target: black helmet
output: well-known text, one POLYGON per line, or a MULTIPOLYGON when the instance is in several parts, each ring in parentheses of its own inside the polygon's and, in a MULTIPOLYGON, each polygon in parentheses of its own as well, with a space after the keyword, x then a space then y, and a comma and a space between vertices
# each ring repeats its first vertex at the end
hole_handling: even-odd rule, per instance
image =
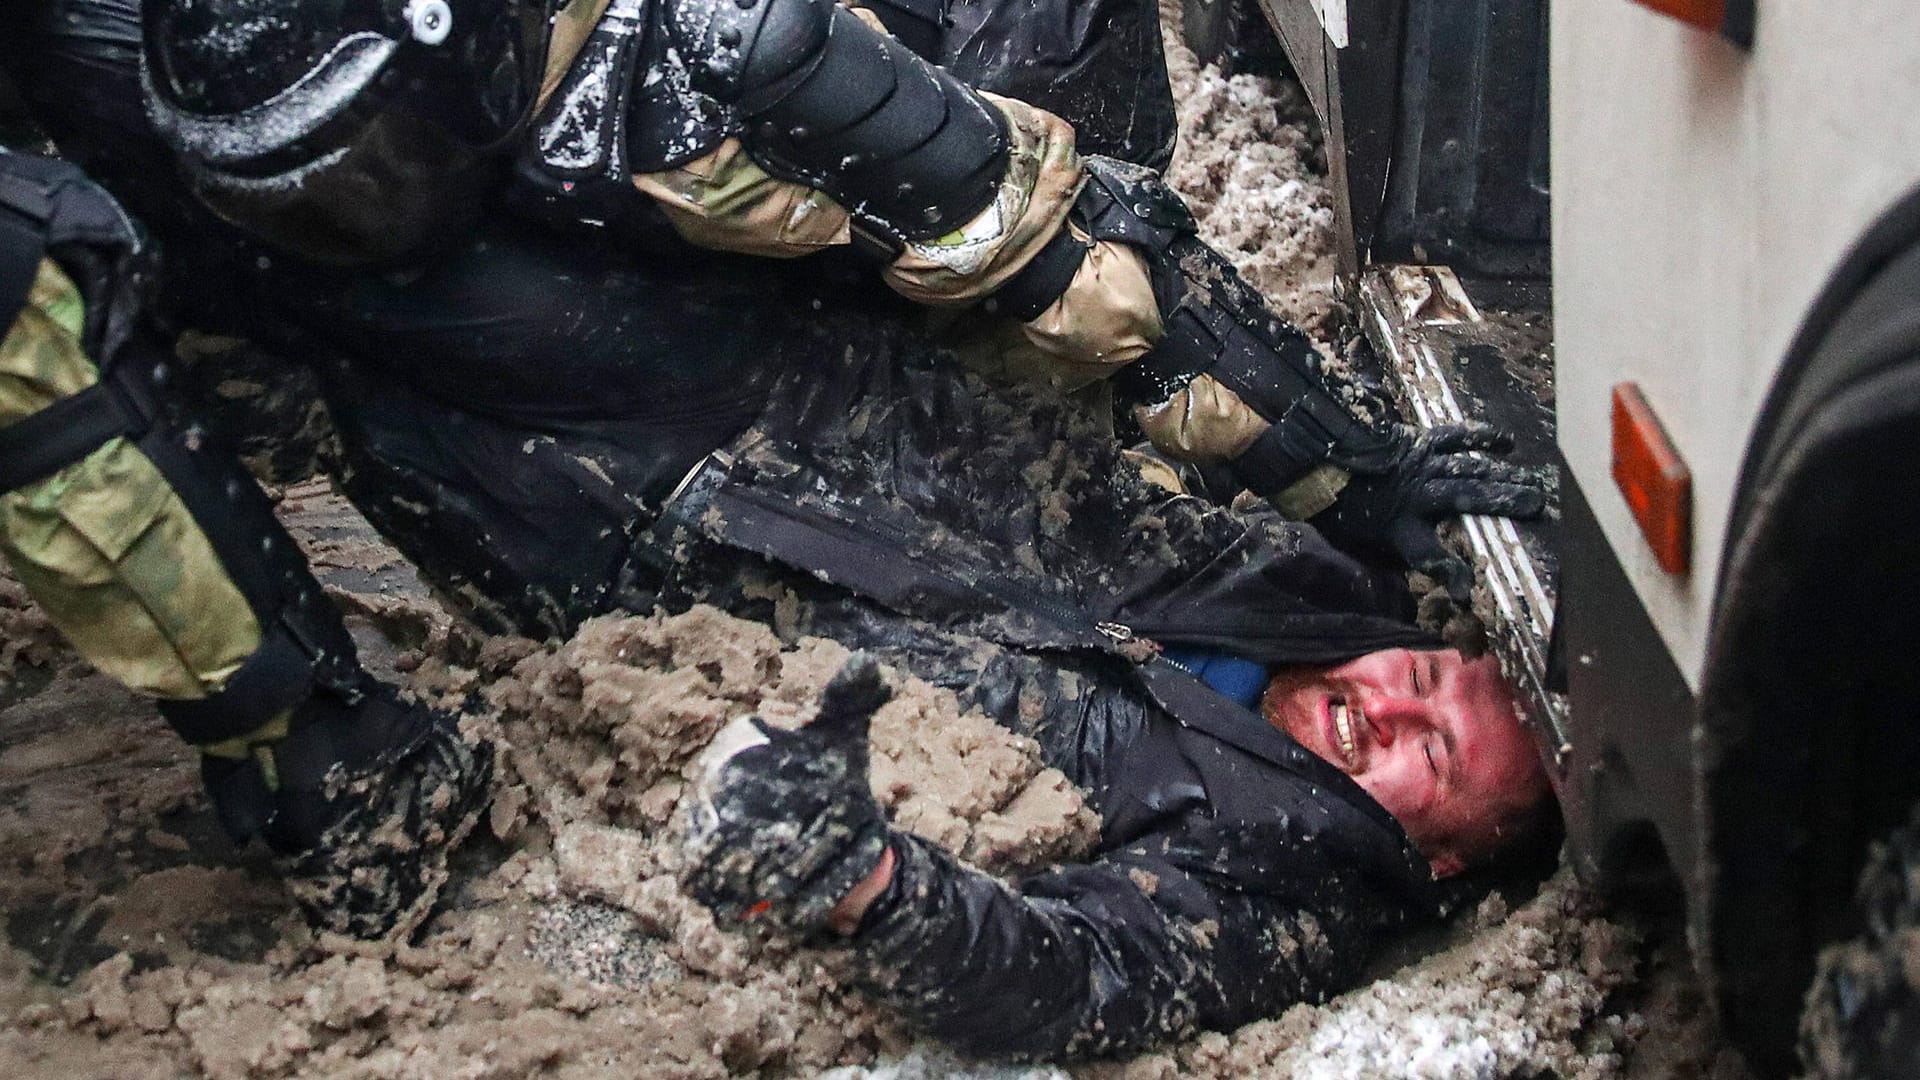
POLYGON ((538 93, 546 51, 550 0, 145 0, 143 78, 149 116, 162 137, 180 154, 197 194, 218 214, 279 246, 309 259, 333 264, 383 260, 409 251, 475 214, 538 93))

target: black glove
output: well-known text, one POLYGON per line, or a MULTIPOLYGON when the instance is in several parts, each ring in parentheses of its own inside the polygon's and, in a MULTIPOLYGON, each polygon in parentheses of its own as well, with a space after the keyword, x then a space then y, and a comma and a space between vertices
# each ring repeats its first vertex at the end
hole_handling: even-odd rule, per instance
POLYGON ((691 895, 711 909, 721 925, 776 926, 804 937, 823 930, 832 909, 879 864, 891 831, 868 785, 868 729, 872 714, 892 697, 871 657, 856 656, 828 683, 816 719, 795 732, 772 727, 756 716, 738 718, 717 736, 695 788, 687 841, 688 860, 683 884, 691 895))
POLYGON ((1551 481, 1544 472, 1484 456, 1511 450, 1512 437, 1485 425, 1443 425, 1426 431, 1395 424, 1393 450, 1358 461, 1341 461, 1337 448, 1330 460, 1348 469, 1351 478, 1332 506, 1312 520, 1336 545, 1404 560, 1408 566, 1440 582, 1457 602, 1467 601, 1473 580, 1471 567, 1441 544, 1434 529, 1440 519, 1457 514, 1482 514, 1521 518, 1535 517, 1543 512, 1551 481))

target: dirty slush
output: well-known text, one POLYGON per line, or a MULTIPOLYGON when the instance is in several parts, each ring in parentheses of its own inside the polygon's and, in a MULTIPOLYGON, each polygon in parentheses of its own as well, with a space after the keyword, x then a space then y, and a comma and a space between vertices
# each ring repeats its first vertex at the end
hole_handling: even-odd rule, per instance
MULTIPOLYGON (((914 1045, 910 1035, 842 986, 842 957, 730 935, 676 889, 679 802, 696 754, 729 719, 754 710, 775 723, 802 723, 847 651, 699 607, 683 615, 601 618, 560 646, 476 635, 415 589, 335 584, 375 663, 402 672, 421 697, 464 706, 500 748, 501 776, 491 812, 454 866, 441 910, 409 945, 373 947, 309 934, 263 861, 228 851, 200 800, 192 757, 146 707, 76 664, 15 582, 0 577, 0 896, 8 937, 0 953, 0 1075, 11 1077, 585 1077, 777 1075, 1001 1075, 914 1045)), ((1496 894, 1463 919, 1440 952, 1334 1001, 1127 1060, 1074 1068, 1088 1077, 1369 1076, 1616 1076, 1650 1021, 1619 1003, 1642 952, 1635 934, 1591 914, 1575 888, 1558 878, 1514 911, 1496 894)), ((1249 76, 1223 77, 1170 44, 1183 147, 1170 172, 1214 242, 1289 316, 1332 350, 1340 313, 1332 291, 1331 199, 1318 175, 1311 120, 1297 87, 1249 76)), ((898 824, 995 873, 1011 874, 1086 851, 1099 823, 1063 775, 1041 766, 1036 748, 915 679, 899 679, 873 726, 873 790, 898 824)), ((301 518, 351 519, 323 484, 297 486, 282 503, 319 567, 375 584, 405 570, 365 531, 301 528, 301 518)))

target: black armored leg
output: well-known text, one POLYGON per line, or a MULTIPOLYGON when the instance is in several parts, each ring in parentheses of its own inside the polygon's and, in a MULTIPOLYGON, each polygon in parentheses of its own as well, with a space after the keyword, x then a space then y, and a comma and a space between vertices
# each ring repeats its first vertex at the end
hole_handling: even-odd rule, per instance
POLYGON ((174 397, 168 359, 146 312, 154 261, 143 237, 115 202, 71 165, 0 151, 0 397, 0 544, 23 582, 84 657, 158 701, 166 721, 201 752, 202 774, 221 821, 237 842, 258 836, 289 860, 288 879, 324 926, 364 936, 382 935, 430 903, 447 846, 469 827, 485 801, 490 758, 460 738, 451 718, 403 702, 359 668, 352 640, 262 493, 231 457, 215 452, 174 397))

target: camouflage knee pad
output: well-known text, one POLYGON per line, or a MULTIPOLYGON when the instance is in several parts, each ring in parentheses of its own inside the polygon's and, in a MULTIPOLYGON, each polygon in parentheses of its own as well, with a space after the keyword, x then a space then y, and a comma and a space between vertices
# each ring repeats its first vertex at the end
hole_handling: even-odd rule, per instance
MULTIPOLYGON (((163 699, 198 700, 223 686, 262 642, 259 623, 191 514, 156 466, 127 437, 113 437, 80 460, 43 479, 0 496, 0 547, 17 576, 87 662, 139 693, 163 699)), ((80 346, 84 309, 76 286, 50 259, 42 259, 27 303, 0 345, 0 427, 7 427, 100 382, 99 371, 80 346)))
POLYGON ((192 743, 211 744, 250 734, 308 698, 316 686, 337 686, 351 698, 361 679, 352 643, 260 491, 233 461, 204 447, 205 434, 166 393, 167 363, 144 312, 152 265, 141 234, 113 200, 70 165, 0 151, 0 373, 0 546, 19 577, 86 659, 136 690, 157 697, 169 722, 192 743))

